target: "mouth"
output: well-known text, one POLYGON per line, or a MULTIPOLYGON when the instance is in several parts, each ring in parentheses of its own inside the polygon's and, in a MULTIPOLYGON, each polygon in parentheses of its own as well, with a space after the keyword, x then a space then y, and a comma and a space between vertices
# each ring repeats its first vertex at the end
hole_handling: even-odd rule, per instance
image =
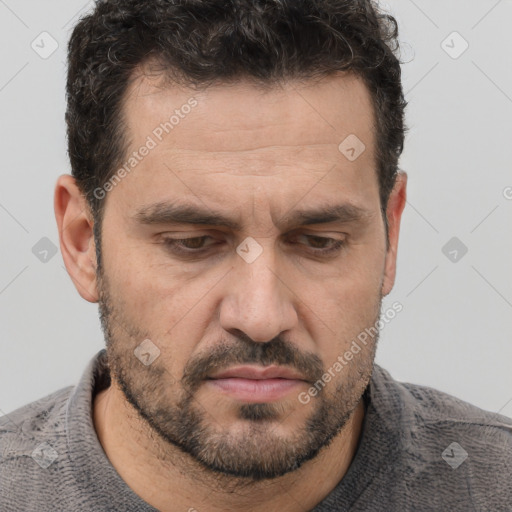
POLYGON ((276 401, 285 397, 293 391, 298 392, 298 389, 308 383, 298 372, 286 367, 268 367, 240 366, 210 375, 205 382, 210 388, 246 403, 263 403, 276 401))

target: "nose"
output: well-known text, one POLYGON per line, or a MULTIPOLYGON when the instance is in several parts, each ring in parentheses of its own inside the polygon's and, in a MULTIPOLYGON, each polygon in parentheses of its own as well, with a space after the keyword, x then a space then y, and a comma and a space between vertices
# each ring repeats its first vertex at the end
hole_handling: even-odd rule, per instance
POLYGON ((253 261, 249 263, 237 255, 233 269, 230 273, 226 282, 227 289, 220 307, 220 324, 227 331, 242 331, 254 341, 259 342, 268 342, 283 332, 291 329, 297 324, 298 318, 293 301, 295 296, 282 269, 276 265, 276 259, 272 249, 266 246, 261 254, 253 261))

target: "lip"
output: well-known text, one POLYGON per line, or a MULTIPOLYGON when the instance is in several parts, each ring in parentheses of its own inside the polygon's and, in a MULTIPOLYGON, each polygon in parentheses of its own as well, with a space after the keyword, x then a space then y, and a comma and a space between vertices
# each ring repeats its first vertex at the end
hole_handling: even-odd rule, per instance
POLYGON ((300 374, 289 368, 272 366, 268 367, 241 366, 222 371, 212 375, 206 380, 206 384, 217 391, 247 403, 263 403, 277 401, 293 391, 297 392, 299 387, 307 383, 300 374))
POLYGON ((245 365, 231 368, 227 370, 216 373, 208 377, 210 379, 215 379, 236 378, 257 380, 274 379, 285 379, 306 381, 299 373, 289 368, 276 366, 258 367, 245 365))

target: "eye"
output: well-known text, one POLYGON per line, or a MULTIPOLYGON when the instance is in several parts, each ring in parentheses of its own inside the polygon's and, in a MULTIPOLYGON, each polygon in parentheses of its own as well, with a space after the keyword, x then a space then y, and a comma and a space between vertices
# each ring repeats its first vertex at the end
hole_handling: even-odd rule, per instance
POLYGON ((197 253, 201 252, 205 250, 204 243, 207 239, 213 237, 205 236, 180 239, 168 238, 169 237, 163 238, 163 242, 165 246, 173 252, 177 254, 190 254, 197 253))
MULTIPOLYGON (((207 239, 216 240, 209 236, 205 235, 203 236, 178 239, 166 237, 162 239, 164 245, 173 253, 179 255, 191 255, 203 253, 216 244, 211 244, 204 246, 207 239)), ((293 238, 303 238, 307 239, 309 247, 309 252, 318 255, 330 255, 340 251, 345 244, 345 240, 340 240, 329 237, 323 237, 314 235, 300 234, 293 238)))
POLYGON ((337 252, 344 246, 345 240, 340 240, 328 237, 324 237, 313 235, 302 234, 297 237, 305 237, 309 242, 311 248, 311 252, 325 255, 337 252))

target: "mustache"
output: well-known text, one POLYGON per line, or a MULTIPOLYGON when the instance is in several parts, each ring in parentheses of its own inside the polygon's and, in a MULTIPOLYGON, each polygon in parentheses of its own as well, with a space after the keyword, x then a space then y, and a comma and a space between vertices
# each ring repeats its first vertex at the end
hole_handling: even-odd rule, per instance
POLYGON ((244 334, 238 337, 236 343, 228 343, 224 341, 206 354, 197 356, 189 361, 185 366, 181 384, 193 392, 200 386, 202 381, 215 372, 238 364, 252 364, 264 366, 274 365, 290 367, 299 372, 304 380, 313 383, 320 379, 324 372, 322 360, 316 354, 309 352, 301 352, 296 346, 277 337, 267 342, 256 342, 244 334))

